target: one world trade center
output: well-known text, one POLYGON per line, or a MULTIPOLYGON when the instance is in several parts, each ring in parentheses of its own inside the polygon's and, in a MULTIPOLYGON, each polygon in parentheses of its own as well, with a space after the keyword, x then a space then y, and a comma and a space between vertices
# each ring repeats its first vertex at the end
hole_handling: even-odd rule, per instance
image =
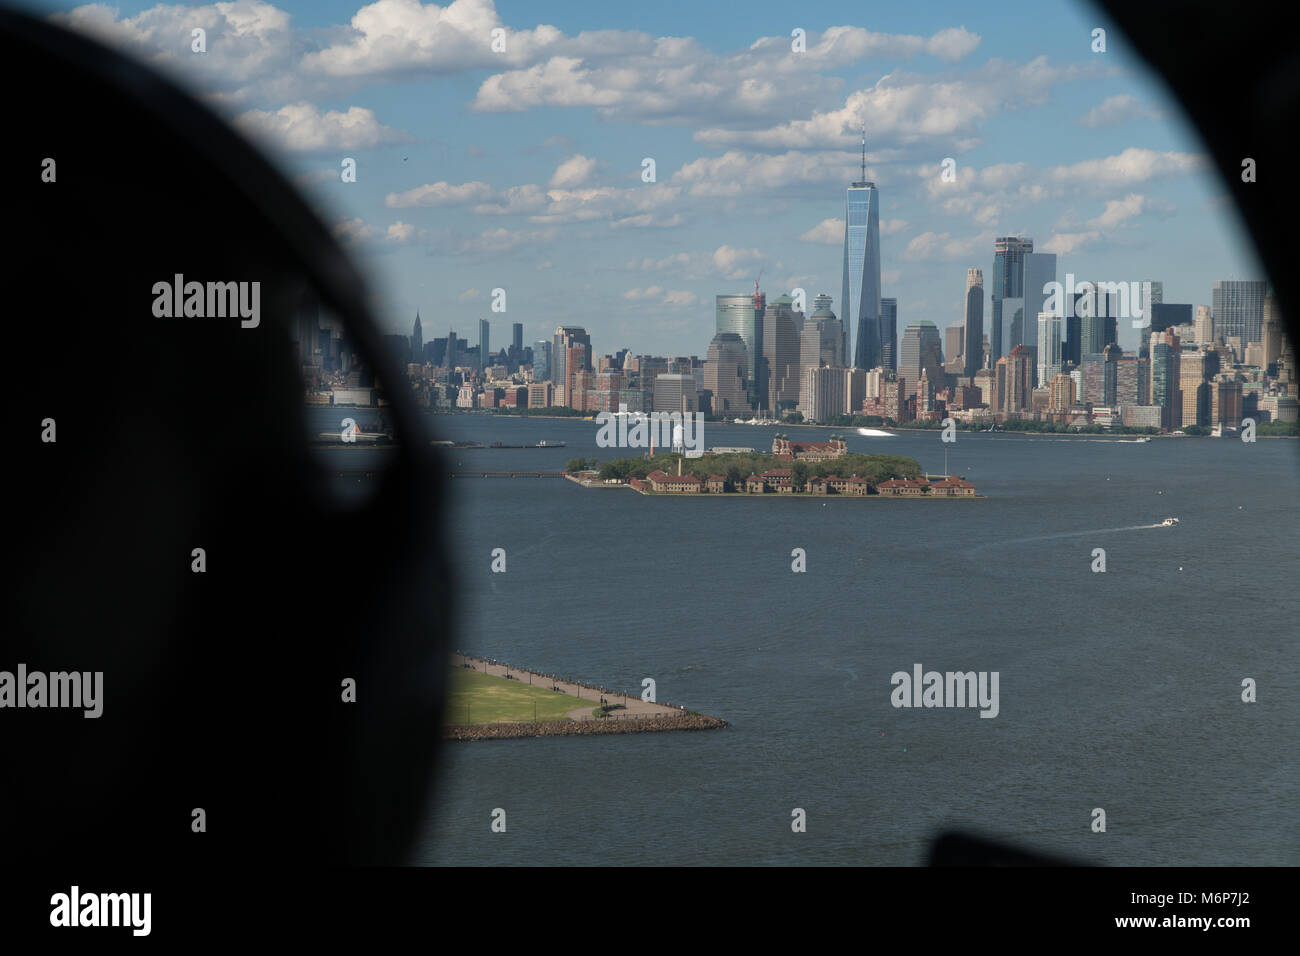
POLYGON ((847 196, 841 307, 845 318, 846 335, 851 322, 856 324, 856 346, 854 366, 868 371, 880 364, 882 342, 880 323, 881 274, 879 241, 878 192, 874 183, 866 180, 864 131, 861 179, 848 187, 847 196))

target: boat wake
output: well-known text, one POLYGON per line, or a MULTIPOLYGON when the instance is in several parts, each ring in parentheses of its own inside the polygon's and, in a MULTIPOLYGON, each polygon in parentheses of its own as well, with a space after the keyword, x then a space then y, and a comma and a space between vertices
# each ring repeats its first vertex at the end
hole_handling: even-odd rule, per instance
POLYGON ((1139 530, 1146 530, 1167 527, 1162 521, 1157 523, 1135 525, 1114 528, 1067 532, 997 541, 980 545, 970 550, 972 552, 994 547, 1038 541, 1052 540, 1139 530))

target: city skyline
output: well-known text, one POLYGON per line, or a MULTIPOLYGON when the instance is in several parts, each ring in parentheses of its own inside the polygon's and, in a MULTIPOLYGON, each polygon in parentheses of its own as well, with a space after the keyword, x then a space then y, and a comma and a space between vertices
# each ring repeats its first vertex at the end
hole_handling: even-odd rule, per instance
MULTIPOLYGON (((902 323, 923 317, 941 328, 961 319, 966 305, 959 269, 990 266, 986 248, 998 236, 1025 236, 1082 274, 1126 281, 1160 276, 1170 301, 1207 305, 1201 275, 1265 277, 1176 110, 1110 25, 1089 6, 1061 3, 985 20, 965 6, 864 12, 845 4, 808 4, 794 15, 775 3, 756 3, 745 22, 711 9, 591 10, 568 2, 548 6, 544 29, 522 4, 461 0, 442 8, 414 2, 257 4, 243 21, 227 7, 181 8, 129 1, 110 9, 49 0, 36 5, 173 71, 274 154, 370 273, 384 332, 405 332, 417 310, 437 328, 488 318, 522 322, 528 342, 570 323, 644 354, 705 350, 713 334, 715 295, 748 293, 761 270, 772 298, 798 287, 837 296, 836 313, 853 326, 841 293, 845 186, 860 176, 861 127, 867 134, 866 178, 880 186, 881 295, 896 299, 902 323), (189 53, 190 18, 207 24, 207 53, 189 53), (508 313, 489 316, 492 289, 509 291, 508 313), (1091 31, 1108 28, 1107 51, 1092 52, 1091 31), (341 182, 340 162, 356 160, 356 182, 341 182), (488 36, 504 29, 507 50, 494 54, 488 36), (642 182, 645 158, 655 162, 655 182, 642 182), (791 51, 794 29, 803 31, 804 52, 791 51), (1129 275, 1135 257, 1146 274, 1129 275)), ((1134 349, 1138 331, 1121 327, 1120 344, 1134 349)))

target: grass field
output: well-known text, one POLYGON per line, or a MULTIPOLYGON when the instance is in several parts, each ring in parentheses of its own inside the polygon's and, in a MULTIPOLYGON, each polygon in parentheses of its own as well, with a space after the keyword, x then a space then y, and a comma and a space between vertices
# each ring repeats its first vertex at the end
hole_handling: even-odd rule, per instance
POLYGON ((457 667, 452 669, 448 707, 444 720, 446 724, 475 724, 499 722, 528 722, 566 719, 566 713, 588 703, 543 687, 489 675, 469 669, 457 667))

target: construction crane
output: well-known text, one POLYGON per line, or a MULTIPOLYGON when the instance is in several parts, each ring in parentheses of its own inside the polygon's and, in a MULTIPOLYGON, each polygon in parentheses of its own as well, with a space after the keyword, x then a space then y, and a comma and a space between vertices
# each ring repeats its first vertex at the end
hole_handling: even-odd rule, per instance
POLYGON ((758 276, 755 280, 755 289, 753 297, 753 303, 756 310, 759 308, 759 301, 760 297, 759 288, 759 281, 765 269, 760 269, 758 276))

